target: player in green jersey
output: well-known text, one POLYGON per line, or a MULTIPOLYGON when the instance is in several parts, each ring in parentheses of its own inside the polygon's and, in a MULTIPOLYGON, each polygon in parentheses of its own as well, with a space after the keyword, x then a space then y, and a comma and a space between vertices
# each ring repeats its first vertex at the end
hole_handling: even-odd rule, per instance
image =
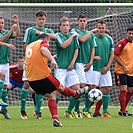
MULTIPOLYGON (((14 48, 16 47, 11 44, 8 43, 10 43, 10 39, 20 35, 19 19, 17 15, 13 15, 13 20, 14 22, 13 27, 12 25, 10 32, 9 30, 5 30, 4 27, 4 20, 1 16, 0 19, 0 38, 1 38, 0 40, 3 41, 5 41, 0 44, 1 45, 0 48, 0 71, 4 73, 5 74, 5 78, 4 80, 0 80, 0 101, 6 103, 8 102, 8 99, 7 86, 9 83, 9 67, 10 57, 9 59, 10 52, 10 48, 12 49, 16 49, 14 48)), ((10 117, 7 111, 6 106, 2 106, 0 113, 3 114, 6 119, 10 119, 10 117)))
MULTIPOLYGON (((99 56, 100 58, 100 60, 95 59, 93 63, 94 77, 93 84, 93 88, 99 87, 101 90, 103 94, 102 98, 103 108, 102 117, 109 118, 111 118, 110 114, 108 112, 108 106, 110 99, 110 88, 112 85, 112 79, 110 69, 110 67, 114 57, 114 45, 112 37, 107 34, 106 33, 106 25, 104 21, 103 20, 99 20, 97 23, 96 27, 98 30, 98 31, 94 36, 94 42, 96 46, 95 49, 95 56, 99 56)), ((101 116, 100 111, 99 113, 100 107, 99 105, 95 111, 92 117, 101 116)))
MULTIPOLYGON (((36 19, 36 25, 28 28, 26 30, 23 42, 24 42, 24 48, 26 48, 26 46, 30 44, 30 43, 35 41, 38 40, 38 36, 43 33, 46 33, 50 38, 50 39, 54 40, 56 39, 56 35, 55 35, 53 30, 48 28, 45 28, 44 25, 45 24, 47 15, 46 14, 44 11, 38 11, 36 14, 35 21, 36 19)), ((24 85, 21 92, 21 117, 22 119, 26 119, 28 118, 25 110, 26 101, 28 94, 28 88, 30 88, 29 85, 27 78, 25 74, 25 70, 23 76, 24 85)), ((36 119, 40 119, 42 118, 40 110, 43 98, 43 96, 42 95, 38 95, 34 93, 33 94, 33 99, 36 99, 34 100, 35 106, 35 111, 34 115, 38 118, 36 119)))

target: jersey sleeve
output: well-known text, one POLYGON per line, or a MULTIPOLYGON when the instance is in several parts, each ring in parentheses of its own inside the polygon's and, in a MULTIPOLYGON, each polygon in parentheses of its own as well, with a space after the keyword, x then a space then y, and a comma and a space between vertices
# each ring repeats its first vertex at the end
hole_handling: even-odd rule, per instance
POLYGON ((118 43, 114 51, 114 54, 119 55, 120 55, 120 54, 122 51, 124 47, 123 43, 120 42, 122 41, 118 42, 118 43))
POLYGON ((27 28, 25 32, 23 43, 26 44, 30 44, 30 28, 27 28))
POLYGON ((49 48, 49 43, 47 43, 47 42, 43 40, 40 45, 40 49, 41 47, 45 47, 49 49, 50 47, 49 48))

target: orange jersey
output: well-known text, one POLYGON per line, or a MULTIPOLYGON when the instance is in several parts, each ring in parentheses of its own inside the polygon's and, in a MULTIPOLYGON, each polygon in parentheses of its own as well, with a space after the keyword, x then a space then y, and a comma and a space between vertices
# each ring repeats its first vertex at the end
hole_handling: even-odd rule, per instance
POLYGON ((47 58, 45 56, 44 57, 40 51, 41 46, 48 47, 49 44, 41 40, 38 40, 30 44, 26 47, 26 75, 29 81, 33 81, 40 80, 46 78, 50 75, 51 71, 47 64, 47 58))
MULTIPOLYGON (((121 60, 129 70, 129 73, 126 75, 132 76, 133 74, 133 42, 130 42, 126 39, 128 38, 125 38, 121 40, 117 45, 115 49, 114 54, 118 55, 121 60)), ((115 67, 115 72, 119 74, 125 74, 122 66, 120 65, 116 62, 115 67)))

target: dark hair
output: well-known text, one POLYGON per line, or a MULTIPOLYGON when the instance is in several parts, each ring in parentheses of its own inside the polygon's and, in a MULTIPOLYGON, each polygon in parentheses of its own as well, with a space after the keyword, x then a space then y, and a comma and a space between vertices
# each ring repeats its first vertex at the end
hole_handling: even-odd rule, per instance
POLYGON ((36 17, 43 17, 43 16, 47 17, 47 14, 43 11, 39 11, 36 13, 36 17))
POLYGON ((43 33, 39 35, 38 38, 39 39, 45 39, 50 37, 46 34, 44 33, 43 33))
POLYGON ((24 56, 20 55, 17 57, 17 61, 20 59, 24 59, 24 56))
POLYGON ((81 18, 87 18, 85 14, 80 14, 78 18, 78 20, 81 18))
POLYGON ((133 26, 132 25, 127 28, 127 33, 129 31, 133 31, 133 26))
POLYGON ((97 24, 100 23, 101 24, 105 24, 104 20, 100 19, 101 20, 98 20, 97 24))
POLYGON ((3 19, 1 16, 0 19, 3 19))

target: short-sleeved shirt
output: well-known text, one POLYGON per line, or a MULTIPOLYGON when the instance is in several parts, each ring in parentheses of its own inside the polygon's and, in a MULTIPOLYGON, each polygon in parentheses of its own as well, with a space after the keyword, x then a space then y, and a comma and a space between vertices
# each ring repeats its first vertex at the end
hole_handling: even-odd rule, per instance
POLYGON ((61 48, 62 43, 66 41, 66 40, 70 38, 71 35, 72 37, 73 32, 69 32, 69 34, 67 35, 62 34, 64 33, 58 32, 60 33, 56 33, 56 39, 55 41, 56 45, 57 57, 56 61, 59 67, 59 68, 66 69, 67 69, 71 62, 73 58, 75 50, 79 48, 79 44, 78 39, 77 37, 72 39, 72 40, 69 46, 64 49, 61 48))
MULTIPOLYGON (((119 41, 115 49, 114 54, 118 55, 120 59, 125 65, 128 69, 129 71, 130 72, 126 75, 133 76, 133 42, 130 42, 126 39, 128 38, 123 38, 123 39, 119 41)), ((125 73, 122 66, 120 65, 116 62, 115 67, 115 69, 114 69, 116 73, 121 74, 125 74, 125 73)))
MULTIPOLYGON (((92 48, 94 48, 95 47, 93 41, 92 42, 93 38, 93 35, 90 35, 89 39, 88 39, 84 42, 79 42, 80 47, 78 57, 76 61, 77 63, 81 63, 88 64, 90 60, 91 56, 91 52, 92 48)), ((78 29, 73 29, 71 30, 77 32, 79 36, 83 36, 87 34, 89 31, 90 30, 85 30, 85 31, 78 29)))
POLYGON ((37 29, 38 30, 41 32, 49 33, 54 34, 54 31, 51 29, 45 28, 39 29, 35 26, 32 27, 28 28, 27 27, 25 34, 23 42, 27 44, 29 44, 37 40, 38 40, 38 36, 40 35, 35 33, 37 29))
POLYGON ((95 56, 100 56, 101 60, 96 60, 96 58, 93 62, 93 70, 96 71, 101 72, 103 67, 104 67, 108 64, 110 56, 110 53, 114 51, 114 43, 112 37, 106 34, 103 34, 105 35, 101 37, 96 34, 94 36, 94 42, 96 47, 95 48, 95 56))
POLYGON ((17 82, 22 82, 23 70, 24 69, 19 69, 17 64, 13 64, 9 66, 10 70, 10 79, 15 80, 17 82))
POLYGON ((42 55, 41 51, 40 53, 40 48, 43 47, 49 47, 49 44, 47 42, 40 40, 36 40, 38 41, 33 42, 26 47, 26 75, 29 81, 34 81, 41 80, 46 78, 50 75, 51 71, 47 64, 47 60, 48 61, 46 57, 42 55))
MULTIPOLYGON (((10 57, 9 59, 10 55, 10 48, 6 46, 0 46, 0 64, 6 64, 10 62, 10 57)), ((9 31, 10 30, 5 30, 0 32, 0 37, 5 36, 9 31)), ((14 38, 13 36, 13 32, 10 37, 8 37, 10 38, 6 40, 6 43, 10 43, 9 39, 14 38)))

